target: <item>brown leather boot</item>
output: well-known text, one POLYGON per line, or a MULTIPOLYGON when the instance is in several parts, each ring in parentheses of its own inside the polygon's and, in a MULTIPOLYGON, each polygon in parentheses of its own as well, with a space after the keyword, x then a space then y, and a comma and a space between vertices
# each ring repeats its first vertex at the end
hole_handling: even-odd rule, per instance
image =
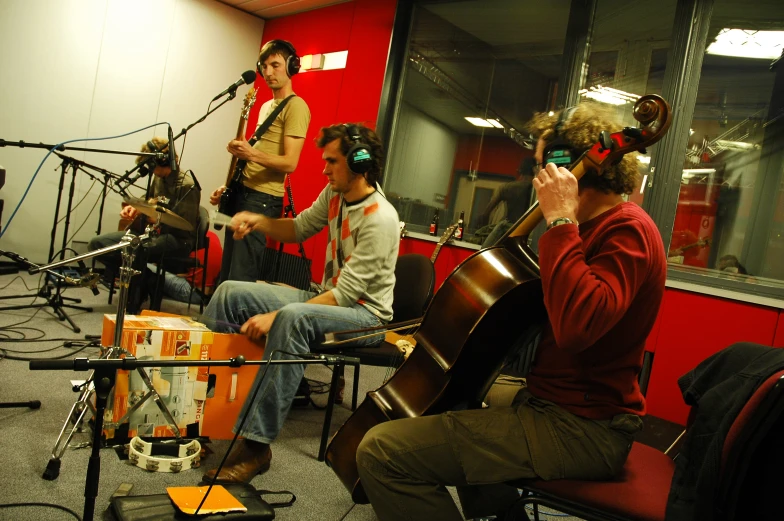
POLYGON ((271 450, 268 444, 242 439, 238 439, 219 475, 215 477, 217 469, 208 470, 203 476, 203 481, 210 483, 248 483, 258 474, 264 473, 270 468, 271 456, 271 450))

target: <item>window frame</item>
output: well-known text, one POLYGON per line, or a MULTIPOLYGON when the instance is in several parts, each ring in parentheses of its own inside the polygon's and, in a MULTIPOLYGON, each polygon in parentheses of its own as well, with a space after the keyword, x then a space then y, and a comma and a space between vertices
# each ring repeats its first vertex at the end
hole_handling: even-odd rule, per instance
MULTIPOLYGON (((673 108, 673 120, 669 131, 652 151, 642 207, 657 225, 667 250, 671 241, 680 190, 683 162, 688 147, 689 131, 695 108, 708 32, 712 20, 714 0, 678 0, 672 32, 672 38, 664 77, 663 96, 673 108)), ((388 147, 393 136, 395 124, 402 97, 407 56, 417 0, 399 0, 395 19, 378 117, 378 129, 388 147)), ((680 267, 668 267, 667 276, 668 286, 698 293, 712 295, 784 309, 784 287, 780 288, 725 278, 680 267)), ((580 54, 586 59, 566 59, 558 79, 569 87, 560 89, 555 104, 560 108, 573 102, 580 87, 589 55, 581 51, 591 44, 597 0, 572 0, 564 53, 580 54)))

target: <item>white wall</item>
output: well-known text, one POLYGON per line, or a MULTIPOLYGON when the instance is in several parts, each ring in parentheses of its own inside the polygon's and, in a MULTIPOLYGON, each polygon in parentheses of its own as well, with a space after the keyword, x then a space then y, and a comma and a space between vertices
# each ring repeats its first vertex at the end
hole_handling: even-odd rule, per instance
MULTIPOLYGON (((254 66, 261 40, 264 21, 212 0, 4 0, 0 2, 0 114, 0 138, 10 141, 56 143, 84 137, 95 138, 123 134, 157 122, 171 121, 175 134, 205 114, 209 100, 254 66)), ((53 155, 46 160, 14 220, 0 239, 0 249, 14 251, 37 262, 43 262, 48 252, 59 182, 59 159, 53 155)), ((230 157, 224 146, 235 135, 246 86, 242 86, 235 98, 188 132, 181 166, 193 169, 203 189, 202 203, 208 206, 207 195, 225 180, 230 157)), ((0 148, 0 164, 7 170, 7 182, 0 195, 5 201, 2 222, 4 228, 46 151, 41 149, 0 148)), ((71 215, 69 237, 87 220, 75 240, 87 241, 97 231, 98 209, 89 214, 100 192, 97 184, 71 215)), ((166 136, 166 126, 114 140, 79 142, 75 146, 136 152, 154 134, 166 136)), ((69 155, 121 175, 134 165, 134 157, 74 151, 65 152, 69 155)), ((113 193, 106 200, 102 231, 116 230, 121 198, 113 193)), ((74 205, 91 186, 92 180, 78 172, 74 205)), ((62 218, 68 194, 70 174, 63 191, 62 218)), ((63 224, 59 227, 54 251, 61 247, 63 224)), ((183 147, 183 138, 177 140, 177 151, 183 147)))
POLYGON ((433 199, 434 193, 448 195, 449 187, 458 140, 458 134, 407 104, 403 101, 399 112, 390 155, 388 178, 385 191, 401 196, 420 200, 427 205, 440 206, 433 199))

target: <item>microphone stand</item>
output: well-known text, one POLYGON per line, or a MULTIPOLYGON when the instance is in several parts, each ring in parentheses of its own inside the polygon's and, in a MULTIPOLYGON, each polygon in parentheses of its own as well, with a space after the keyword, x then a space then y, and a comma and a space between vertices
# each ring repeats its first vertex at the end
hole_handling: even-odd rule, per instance
MULTIPOLYGON (((50 306, 60 321, 66 321, 70 324, 72 329, 78 334, 81 330, 63 309, 66 307, 86 311, 92 311, 91 307, 78 306, 70 304, 66 304, 65 301, 70 301, 76 303, 81 303, 81 299, 66 297, 62 296, 60 290, 61 286, 57 284, 53 284, 56 288, 53 294, 48 283, 35 294, 1 296, 0 300, 37 297, 46 298, 46 303, 34 303, 27 304, 1 307, 0 311, 34 308, 38 308, 50 306)), ((13 252, 0 250, 0 256, 5 256, 23 265, 30 266, 30 270, 45 271, 49 274, 64 281, 68 284, 77 285, 78 281, 46 267, 42 267, 13 252)), ((74 259, 69 259, 62 262, 62 264, 70 263, 74 259)))
MULTIPOLYGON (((238 367, 245 365, 315 364, 334 365, 332 385, 337 385, 336 376, 346 363, 357 366, 359 361, 350 361, 345 357, 331 355, 322 356, 306 360, 247 360, 242 356, 225 360, 146 360, 142 361, 128 355, 124 358, 104 359, 77 358, 72 360, 38 360, 29 362, 29 370, 54 370, 93 371, 93 382, 96 395, 91 454, 89 459, 85 484, 83 520, 90 521, 94 520, 95 502, 98 494, 100 474, 100 455, 99 450, 102 442, 103 420, 108 398, 115 381, 115 374, 118 369, 133 370, 149 367, 223 366, 238 367)), ((119 348, 122 336, 122 316, 118 313, 114 339, 114 348, 119 348)))

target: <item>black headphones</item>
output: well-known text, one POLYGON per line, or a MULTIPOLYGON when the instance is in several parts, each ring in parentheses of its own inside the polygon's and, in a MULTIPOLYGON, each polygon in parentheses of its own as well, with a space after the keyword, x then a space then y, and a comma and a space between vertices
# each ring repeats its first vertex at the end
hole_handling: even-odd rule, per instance
MULTIPOLYGON (((169 166, 168 152, 161 157, 155 156, 149 156, 150 160, 154 160, 158 166, 169 166)), ((150 152, 157 154, 162 152, 162 150, 159 150, 155 144, 151 141, 148 141, 146 145, 150 152)))
MULTIPOLYGON (((301 61, 296 50, 291 43, 285 40, 271 40, 266 43, 262 49, 263 53, 264 47, 273 46, 273 45, 284 48, 289 52, 289 56, 286 59, 286 72, 288 77, 291 77, 299 72, 301 67, 301 61)), ((260 56, 257 65, 257 70, 263 78, 261 58, 260 56)))
POLYGON ((361 135, 358 128, 354 125, 350 124, 344 124, 348 134, 349 139, 353 144, 346 155, 348 167, 355 174, 365 174, 370 170, 373 164, 373 158, 371 148, 361 141, 361 135))
POLYGON ((549 163, 553 163, 557 166, 569 167, 583 152, 574 148, 565 138, 563 134, 563 128, 568 122, 577 108, 577 106, 572 106, 564 109, 560 112, 558 120, 554 128, 554 139, 548 142, 544 149, 543 158, 543 166, 549 163))

